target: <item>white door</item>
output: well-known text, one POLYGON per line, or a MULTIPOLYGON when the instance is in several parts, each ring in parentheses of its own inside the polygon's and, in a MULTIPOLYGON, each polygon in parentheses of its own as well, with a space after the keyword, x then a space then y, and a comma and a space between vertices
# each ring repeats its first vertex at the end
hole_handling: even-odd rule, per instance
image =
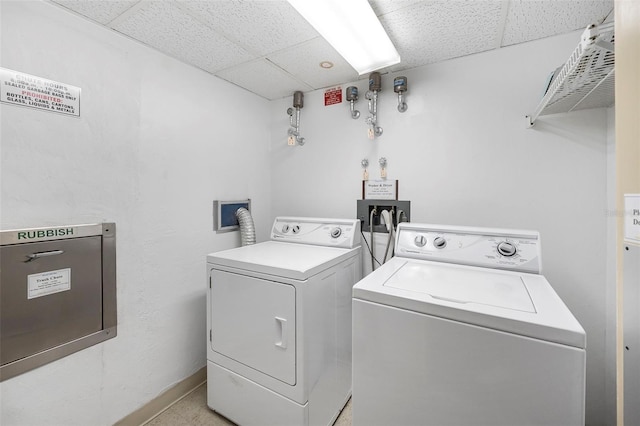
POLYGON ((212 349, 217 352, 238 362, 291 385, 296 384, 295 289, 292 285, 211 269, 211 299, 212 349))

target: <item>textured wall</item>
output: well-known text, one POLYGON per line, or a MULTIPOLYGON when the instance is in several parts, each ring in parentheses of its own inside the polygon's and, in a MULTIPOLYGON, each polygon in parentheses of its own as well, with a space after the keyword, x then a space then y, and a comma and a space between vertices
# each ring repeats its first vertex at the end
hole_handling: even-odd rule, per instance
POLYGON ((270 222, 268 102, 256 96, 44 2, 1 2, 2 27, 1 66, 81 87, 81 118, 76 118, 9 105, 1 104, 1 229, 111 221, 117 222, 118 337, 1 383, 0 423, 4 425, 110 425, 205 365, 205 254, 240 244, 238 233, 216 235, 212 230, 212 200, 251 198, 259 239, 265 239, 270 222))
POLYGON ((543 272, 587 331, 587 419, 590 424, 605 424, 605 396, 606 243, 607 110, 600 109, 540 118, 533 129, 525 129, 525 116, 536 108, 547 74, 566 61, 579 41, 578 32, 431 65, 401 73, 408 77, 407 112, 401 115, 396 109, 397 97, 391 88, 395 75, 384 75, 379 104, 379 122, 385 133, 375 141, 367 140, 364 120, 368 114, 364 94, 368 87, 367 80, 356 81, 362 97, 355 107, 362 112, 359 120, 351 120, 347 103, 324 107, 322 91, 308 93, 301 114, 301 131, 306 140, 305 146, 292 148, 286 145, 287 116, 285 112, 292 99, 272 103, 272 205, 274 214, 354 216, 356 212, 356 201, 361 195, 361 158, 369 158, 371 178, 379 177, 378 158, 387 157, 389 179, 399 179, 399 198, 412 202, 412 221, 420 222, 530 229, 539 230, 542 238, 543 272))

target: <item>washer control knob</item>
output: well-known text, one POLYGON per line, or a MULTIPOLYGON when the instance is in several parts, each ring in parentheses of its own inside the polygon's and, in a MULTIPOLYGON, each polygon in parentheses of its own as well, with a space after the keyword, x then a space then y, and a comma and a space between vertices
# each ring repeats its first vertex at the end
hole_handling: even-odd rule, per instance
POLYGON ((298 234, 300 230, 300 226, 299 225, 295 225, 292 227, 292 231, 294 234, 298 234))
POLYGON ((423 235, 419 235, 415 237, 414 241, 415 245, 419 247, 423 247, 426 245, 427 241, 426 237, 423 235))
POLYGON ((436 237, 434 240, 434 246, 438 249, 444 249, 447 243, 444 237, 436 237))
POLYGON ((284 224, 286 225, 283 225, 282 229, 282 233, 288 233, 290 229, 290 226, 288 224, 284 224))
POLYGON ((516 246, 512 243, 507 241, 503 241, 498 244, 497 249, 498 253, 503 256, 508 257, 514 256, 517 252, 517 250, 516 246))
POLYGON ((331 237, 334 238, 334 239, 339 237, 342 233, 342 231, 340 227, 336 227, 331 230, 331 237))

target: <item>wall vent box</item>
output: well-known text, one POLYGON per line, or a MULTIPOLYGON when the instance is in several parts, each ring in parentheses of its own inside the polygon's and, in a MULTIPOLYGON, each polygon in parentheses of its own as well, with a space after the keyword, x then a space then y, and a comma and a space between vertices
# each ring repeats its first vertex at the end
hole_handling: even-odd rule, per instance
POLYGON ((217 233, 233 231, 239 229, 239 225, 235 213, 239 208, 243 207, 250 211, 251 211, 250 204, 250 199, 245 200, 235 201, 221 201, 215 200, 213 203, 214 229, 217 233))
POLYGON ((94 224, 0 231, 0 382, 117 336, 116 286, 116 228, 114 223, 94 224))
POLYGON ((381 211, 386 210, 393 211, 393 221, 395 227, 400 222, 408 222, 411 220, 410 201, 379 199, 365 199, 361 200, 357 200, 357 218, 360 219, 362 225, 361 228, 362 232, 370 232, 372 225, 374 232, 383 233, 388 233, 386 226, 381 221, 381 211), (375 209, 378 213, 373 216, 373 224, 370 223, 371 212, 375 209))

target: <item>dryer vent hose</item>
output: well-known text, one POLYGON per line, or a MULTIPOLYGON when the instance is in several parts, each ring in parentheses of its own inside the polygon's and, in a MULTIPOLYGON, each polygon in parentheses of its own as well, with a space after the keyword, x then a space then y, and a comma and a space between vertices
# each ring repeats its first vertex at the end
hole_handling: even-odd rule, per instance
POLYGON ((240 226, 241 242, 241 246, 252 245, 256 243, 256 237, 255 228, 252 217, 249 211, 245 207, 240 207, 235 214, 240 226))

